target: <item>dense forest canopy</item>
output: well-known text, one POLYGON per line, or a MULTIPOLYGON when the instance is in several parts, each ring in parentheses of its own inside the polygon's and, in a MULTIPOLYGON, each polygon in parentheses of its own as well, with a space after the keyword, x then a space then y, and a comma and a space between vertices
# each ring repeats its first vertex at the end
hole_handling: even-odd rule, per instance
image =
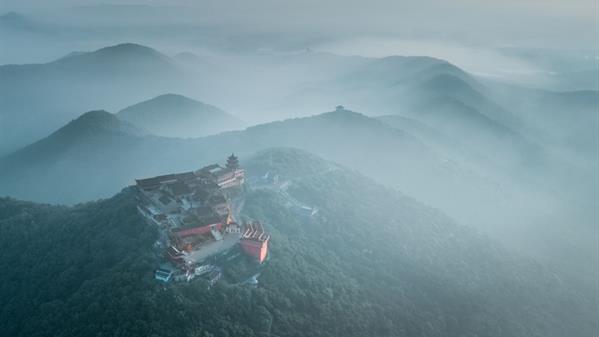
POLYGON ((208 290, 202 280, 179 284, 159 285, 152 276, 158 257, 153 247, 158 233, 138 215, 133 190, 127 188, 112 198, 68 207, 37 204, 4 198, 0 200, 0 245, 4 248, 0 260, 0 298, 4 299, 0 313, 0 336, 414 336, 592 336, 598 327, 595 318, 597 297, 586 298, 557 274, 533 262, 514 257, 491 241, 454 222, 442 214, 396 192, 389 190, 358 174, 298 150, 278 149, 262 152, 244 163, 255 182, 269 172, 288 182, 285 192, 275 188, 248 189, 242 217, 262 219, 272 235, 269 259, 256 289, 225 280, 208 290), (306 204, 318 207, 318 213, 309 217, 289 205, 289 196, 306 204))

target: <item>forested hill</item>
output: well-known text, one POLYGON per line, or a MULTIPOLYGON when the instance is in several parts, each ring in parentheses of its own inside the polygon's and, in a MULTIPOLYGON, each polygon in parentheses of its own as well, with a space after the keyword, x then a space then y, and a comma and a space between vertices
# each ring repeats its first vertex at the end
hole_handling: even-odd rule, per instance
POLYGON ((598 327, 594 315, 597 301, 586 299, 557 276, 533 262, 518 262, 491 242, 454 223, 445 216, 406 197, 380 186, 361 176, 298 150, 279 149, 265 151, 242 163, 248 170, 251 185, 257 186, 265 173, 278 175, 280 184, 247 191, 243 217, 263 219, 272 236, 269 260, 256 289, 222 282, 208 291, 202 281, 162 286, 154 281, 152 275, 156 260, 152 246, 158 234, 137 215, 133 191, 127 189, 110 199, 68 207, 42 205, 0 198, 0 243, 4 252, 0 257, 0 297, 4 301, 0 311, 0 335, 7 336, 381 336, 592 336, 598 327), (320 209, 313 217, 300 212, 290 199, 320 209))

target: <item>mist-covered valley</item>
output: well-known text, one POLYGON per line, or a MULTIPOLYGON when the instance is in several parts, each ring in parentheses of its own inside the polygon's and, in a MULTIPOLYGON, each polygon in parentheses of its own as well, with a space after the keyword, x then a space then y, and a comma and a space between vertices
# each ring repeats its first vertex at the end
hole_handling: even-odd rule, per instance
MULTIPOLYGON (((0 197, 0 231, 4 249, 30 252, 0 258, 4 271, 34 264, 33 270, 3 277, 0 295, 11 303, 0 312, 8 336, 92 334, 222 336, 407 336, 592 336, 597 329, 599 277, 599 154, 599 49, 586 30, 573 42, 560 35, 566 27, 555 24, 553 39, 531 28, 514 37, 506 30, 484 34, 434 25, 426 32, 421 23, 405 21, 395 27, 381 9, 420 13, 434 4, 391 4, 380 0, 360 30, 349 19, 360 17, 355 6, 341 7, 313 4, 284 6, 267 1, 248 7, 237 2, 226 12, 221 4, 168 3, 148 5, 71 4, 68 0, 51 7, 12 3, 0 18, 0 93, 0 197), (273 239, 259 286, 249 289, 233 281, 239 267, 231 267, 218 287, 206 290, 196 281, 157 286, 151 276, 157 257, 151 245, 161 234, 144 226, 135 208, 135 179, 191 171, 222 160, 234 152, 247 174, 240 217, 263 220, 273 239), (87 287, 95 283, 109 298, 122 296, 122 290, 144 284, 137 292, 125 296, 131 303, 142 302, 136 314, 129 304, 99 303, 97 307, 137 321, 110 323, 110 315, 94 309, 71 319, 71 306, 82 306, 100 294, 87 287), (295 214, 287 197, 319 210, 308 218, 295 214), (38 290, 49 273, 74 287, 74 293, 50 279, 50 292, 38 290), (260 181, 274 174, 284 182, 279 189, 259 189, 260 181), (56 252, 76 241, 72 258, 56 252), (30 279, 41 281, 25 289, 17 285, 30 279), (283 20, 295 8, 297 24, 283 20), (196 315, 206 317, 198 323, 181 323, 196 315), (233 315, 222 314, 242 302, 233 315), (99 246, 103 256, 91 258, 99 246), (43 319, 51 307, 57 314, 43 319), (33 317, 33 325, 25 326, 26 317, 33 317), (135 251, 124 253, 127 246, 136 245, 135 251)), ((526 11, 497 6, 498 15, 525 17, 542 24, 555 14, 526 11)), ((598 18, 584 16, 574 7, 560 9, 563 16, 581 17, 569 30, 580 32, 598 18)), ((472 6, 473 13, 486 14, 486 9, 462 1, 446 8, 457 23, 459 8, 472 6)))

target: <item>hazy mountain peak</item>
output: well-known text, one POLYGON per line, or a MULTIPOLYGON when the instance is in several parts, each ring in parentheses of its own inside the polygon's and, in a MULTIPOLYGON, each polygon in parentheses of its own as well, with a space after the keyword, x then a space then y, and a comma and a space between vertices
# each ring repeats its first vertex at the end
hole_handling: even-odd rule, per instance
POLYGON ((0 20, 8 20, 12 21, 19 20, 24 20, 25 18, 25 16, 16 12, 12 11, 8 12, 4 13, 6 14, 0 15, 0 20))
POLYGON ((320 115, 320 117, 324 118, 337 119, 345 119, 370 120, 370 118, 360 113, 353 111, 349 110, 342 106, 338 106, 334 111, 327 112, 320 115))
POLYGON ((145 134, 145 132, 127 122, 118 119, 116 115, 104 110, 93 110, 85 113, 70 122, 62 128, 57 131, 54 135, 63 134, 76 134, 87 135, 99 132, 116 132, 137 135, 145 134))
POLYGON ((141 137, 136 137, 145 134, 141 130, 126 122, 120 120, 113 114, 103 110, 95 110, 86 112, 48 136, 17 151, 7 156, 9 165, 24 165, 30 167, 40 162, 53 163, 59 158, 70 152, 75 151, 74 159, 81 155, 97 155, 106 151, 111 148, 121 148, 129 146, 141 137))
POLYGON ((170 93, 166 93, 130 106, 123 109, 117 114, 122 117, 127 117, 139 111, 136 110, 144 110, 139 112, 146 115, 152 114, 156 114, 149 110, 159 107, 166 110, 156 111, 159 113, 167 115, 171 115, 177 112, 172 110, 174 108, 181 108, 202 107, 207 108, 209 107, 220 111, 220 109, 185 96, 178 94, 170 93))
POLYGON ((92 110, 84 113, 77 118, 72 121, 67 125, 86 126, 96 126, 109 127, 118 124, 119 122, 118 118, 114 115, 104 110, 92 110))
POLYGON ((375 59, 367 63, 356 71, 352 72, 347 78, 344 78, 345 81, 349 80, 354 85, 358 85, 362 86, 366 83, 378 86, 394 86, 399 84, 406 85, 410 85, 425 78, 429 78, 442 73, 459 74, 460 77, 468 75, 466 73, 454 65, 444 60, 426 56, 391 56, 382 58, 375 59))
POLYGON ((155 97, 145 102, 153 102, 174 103, 187 103, 192 104, 194 103, 199 104, 203 104, 203 103, 185 96, 178 94, 171 93, 167 93, 155 97))
POLYGON ((32 24, 30 20, 24 15, 17 12, 12 11, 4 14, 0 16, 0 26, 5 28, 22 29, 27 29, 32 28, 32 24))
MULTIPOLYGON (((358 125, 362 127, 370 126, 368 125, 379 127, 388 128, 388 125, 376 119, 367 116, 361 113, 346 109, 345 107, 340 107, 333 111, 320 114, 315 117, 332 121, 341 125, 358 125)), ((393 130, 396 132, 402 132, 399 130, 393 130)))
POLYGON ((102 48, 95 51, 97 53, 126 53, 147 54, 151 54, 155 55, 160 53, 154 49, 149 47, 134 43, 124 43, 102 48))
POLYGON ((154 49, 149 47, 133 43, 124 43, 106 47, 90 52, 72 52, 57 61, 58 62, 83 62, 88 66, 87 61, 115 64, 121 62, 125 62, 130 66, 137 66, 137 64, 143 64, 144 60, 152 62, 159 62, 168 61, 168 57, 154 49), (134 61, 137 63, 132 63, 134 61))
POLYGON ((196 137, 203 136, 237 128, 241 126, 242 122, 235 117, 216 107, 190 98, 179 94, 168 93, 153 98, 130 106, 118 112, 119 118, 139 126, 157 135, 173 137, 196 137))

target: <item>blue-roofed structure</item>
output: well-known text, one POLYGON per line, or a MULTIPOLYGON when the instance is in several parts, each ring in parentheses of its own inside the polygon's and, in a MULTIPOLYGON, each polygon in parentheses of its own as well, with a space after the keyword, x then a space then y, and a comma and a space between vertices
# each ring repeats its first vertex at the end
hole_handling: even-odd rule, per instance
POLYGON ((159 281, 161 281, 167 283, 170 281, 173 275, 173 271, 166 269, 160 268, 155 271, 155 279, 159 281))

